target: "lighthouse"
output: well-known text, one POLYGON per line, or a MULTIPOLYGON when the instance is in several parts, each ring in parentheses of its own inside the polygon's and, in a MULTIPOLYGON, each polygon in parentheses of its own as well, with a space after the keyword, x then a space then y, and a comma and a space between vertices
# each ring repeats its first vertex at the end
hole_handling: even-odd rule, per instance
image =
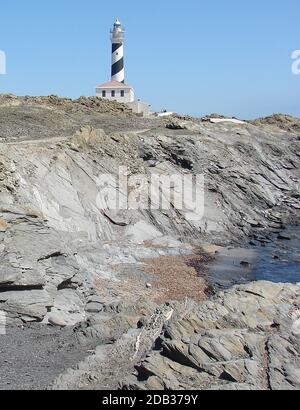
POLYGON ((101 85, 96 88, 96 95, 99 97, 115 101, 122 103, 133 103, 135 100, 134 93, 134 89, 130 86, 125 84, 124 54, 124 49, 125 31, 122 26, 119 20, 117 19, 114 24, 110 32, 111 36, 112 48, 111 77, 111 80, 101 85))
POLYGON ((131 108, 133 112, 147 116, 150 112, 150 108, 149 104, 144 103, 139 100, 135 100, 134 89, 125 83, 124 51, 125 31, 118 18, 113 25, 113 27, 110 32, 111 36, 112 50, 111 73, 111 80, 96 87, 96 96, 106 99, 115 101, 126 104, 131 108))
POLYGON ((114 24, 112 31, 111 29, 112 52, 112 59, 111 80, 116 81, 120 83, 124 83, 125 79, 124 60, 124 34, 125 32, 121 25, 120 21, 117 19, 114 24))

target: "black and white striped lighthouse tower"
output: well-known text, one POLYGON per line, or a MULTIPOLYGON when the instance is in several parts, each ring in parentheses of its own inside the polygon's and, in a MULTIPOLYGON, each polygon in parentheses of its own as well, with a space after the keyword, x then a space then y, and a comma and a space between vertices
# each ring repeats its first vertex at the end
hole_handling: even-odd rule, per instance
POLYGON ((133 88, 129 85, 125 84, 124 55, 124 46, 125 32, 119 20, 117 18, 111 30, 112 54, 112 58, 111 81, 106 82, 97 86, 96 89, 96 96, 102 98, 128 105, 135 113, 146 115, 150 113, 150 105, 139 100, 135 100, 135 93, 133 88))
POLYGON ((125 32, 121 25, 120 21, 117 19, 111 32, 112 48, 112 63, 111 80, 116 81, 120 83, 124 83, 125 79, 124 60, 124 34, 125 32))

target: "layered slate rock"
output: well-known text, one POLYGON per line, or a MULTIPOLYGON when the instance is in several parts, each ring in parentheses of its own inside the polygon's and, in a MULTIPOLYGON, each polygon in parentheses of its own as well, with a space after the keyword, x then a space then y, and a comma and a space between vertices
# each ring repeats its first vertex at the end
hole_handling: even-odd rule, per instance
POLYGON ((200 304, 190 301, 183 303, 169 303, 160 307, 148 305, 144 301, 136 304, 103 305, 101 314, 95 314, 93 319, 77 328, 78 335, 82 341, 91 339, 98 340, 99 345, 94 353, 78 365, 77 369, 70 369, 58 377, 52 387, 56 389, 119 389, 146 390, 262 390, 299 389, 300 351, 299 325, 300 285, 278 284, 267 282, 258 282, 236 286, 228 290, 220 292, 210 299, 200 304), (103 315, 107 317, 103 323, 103 315), (138 321, 138 314, 142 315, 138 321))
POLYGON ((293 324, 300 316, 300 285, 285 285, 266 282, 256 282, 248 285, 238 286, 218 294, 210 300, 200 305, 179 306, 172 319, 166 324, 163 335, 160 339, 161 349, 152 351, 136 368, 135 379, 125 382, 126 388, 139 389, 274 389, 300 389, 300 343, 299 334, 293 332, 293 324))
MULTIPOLYGON (((105 303, 123 300, 136 301, 153 279, 140 271, 143 259, 185 253, 182 242, 189 244, 203 241, 222 245, 241 242, 251 234, 261 237, 265 229, 281 230, 286 222, 297 220, 300 208, 299 187, 299 138, 294 128, 276 128, 271 131, 260 125, 221 122, 216 124, 191 118, 146 119, 135 116, 123 106, 93 98, 82 98, 76 101, 54 97, 28 97, 0 96, 1 133, 0 156, 0 289, 2 306, 14 320, 47 320, 53 315, 69 325, 73 325, 95 314, 101 314, 102 304, 89 302, 91 296, 101 296, 105 303), (160 176, 177 175, 191 177, 200 174, 205 174, 205 203, 203 215, 191 214, 187 206, 177 209, 172 198, 167 199, 167 209, 148 209, 120 210, 102 209, 99 204, 107 204, 107 185, 100 179, 104 174, 117 179, 120 166, 127 166, 129 178, 141 174, 150 182, 153 173, 160 176), (155 245, 155 241, 180 239, 175 247, 155 245), (18 292, 20 304, 12 292, 18 292), (141 287, 133 283, 138 277, 141 287)), ((155 285, 149 288, 147 295, 154 297, 155 285)), ((141 193, 131 181, 130 191, 137 189, 137 197, 141 193)))
POLYGON ((8 313, 11 318, 21 318, 24 322, 31 321, 42 321, 47 313, 47 309, 51 307, 52 303, 48 293, 44 290, 24 290, 22 291, 12 291, 0 292, 0 298, 1 308, 8 313))

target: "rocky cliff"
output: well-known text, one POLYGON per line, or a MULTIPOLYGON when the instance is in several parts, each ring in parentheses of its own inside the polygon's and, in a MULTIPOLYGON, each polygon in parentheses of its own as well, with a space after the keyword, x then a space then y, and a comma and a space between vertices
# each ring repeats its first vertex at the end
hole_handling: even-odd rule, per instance
MULTIPOLYGON (((297 127, 269 127, 263 123, 215 123, 187 118, 141 118, 134 115, 123 105, 106 102, 96 98, 82 98, 75 101, 53 97, 28 97, 0 96, 0 304, 12 324, 35 322, 51 323, 62 326, 88 321, 92 317, 102 330, 99 341, 115 340, 134 325, 143 310, 132 308, 120 326, 113 322, 119 319, 110 314, 125 300, 130 299, 133 307, 143 297, 154 303, 164 303, 170 298, 180 301, 192 297, 196 302, 207 298, 207 288, 204 278, 198 275, 204 272, 208 256, 197 248, 204 244, 226 245, 243 242, 252 235, 258 237, 266 230, 279 231, 286 222, 297 220, 300 208, 299 193, 299 171, 300 141, 297 127), (190 209, 177 209, 171 196, 166 209, 151 209, 141 206, 134 210, 117 210, 99 206, 107 201, 107 183, 102 184, 101 175, 117 177, 120 167, 128 167, 129 191, 139 195, 144 188, 135 184, 134 176, 142 174, 148 181, 152 175, 205 175, 204 213, 202 218, 190 218, 190 209), (174 266, 172 284, 180 283, 170 292, 169 277, 160 266, 174 266), (193 285, 193 292, 182 284, 190 280, 193 285), (184 289, 179 296, 178 287, 184 289)), ((194 364, 192 372, 198 371, 194 364)), ((158 374, 155 382, 160 383, 158 374)))

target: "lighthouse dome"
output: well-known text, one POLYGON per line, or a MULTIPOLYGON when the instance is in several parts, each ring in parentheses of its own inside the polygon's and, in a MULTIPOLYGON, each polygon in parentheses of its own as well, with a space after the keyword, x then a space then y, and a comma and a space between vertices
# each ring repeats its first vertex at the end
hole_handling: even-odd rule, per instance
POLYGON ((118 18, 115 22, 115 26, 121 26, 121 23, 118 18))

